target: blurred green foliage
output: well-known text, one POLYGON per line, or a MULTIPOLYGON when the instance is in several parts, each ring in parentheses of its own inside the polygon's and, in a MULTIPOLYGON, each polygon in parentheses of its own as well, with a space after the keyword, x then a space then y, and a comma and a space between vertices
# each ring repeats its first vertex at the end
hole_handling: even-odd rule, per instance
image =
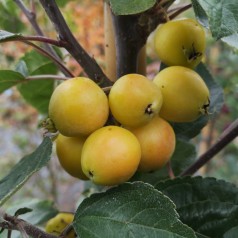
MULTIPOLYGON (((211 121, 212 126, 212 130, 210 134, 212 138, 208 138, 208 140, 215 141, 218 137, 232 122, 238 118, 238 104, 237 106, 238 98, 238 55, 236 51, 221 41, 216 41, 209 39, 207 48, 206 63, 211 71, 218 84, 223 88, 224 98, 224 104, 219 115, 211 121)), ((223 150, 207 165, 206 172, 206 176, 211 176, 219 178, 226 179, 238 185, 237 177, 238 163, 238 140, 236 139, 231 143, 223 150)))

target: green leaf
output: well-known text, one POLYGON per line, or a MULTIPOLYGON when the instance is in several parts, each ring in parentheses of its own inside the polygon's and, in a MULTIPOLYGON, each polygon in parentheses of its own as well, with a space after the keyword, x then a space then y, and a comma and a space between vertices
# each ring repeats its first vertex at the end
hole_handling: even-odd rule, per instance
POLYGON ((182 222, 193 228, 195 231, 204 235, 210 236, 218 238, 223 236, 222 235, 237 224, 238 216, 238 189, 235 185, 222 180, 216 180, 215 178, 189 177, 185 177, 181 178, 177 178, 173 180, 162 181, 156 184, 155 188, 167 195, 176 205, 176 209, 180 216, 182 222))
POLYGON ((0 93, 1 93, 10 88, 20 83, 24 82, 25 77, 21 74, 18 72, 10 70, 0 70, 0 93))
POLYGON ((177 210, 183 222, 194 229, 196 231, 203 234, 211 237, 222 238, 224 233, 228 230, 237 225, 238 215, 238 206, 231 203, 224 202, 210 201, 203 201, 201 202, 197 202, 193 204, 189 204, 177 210))
POLYGON ((19 216, 27 213, 32 212, 32 209, 31 209, 27 207, 21 207, 23 208, 19 208, 15 213, 14 216, 19 216))
POLYGON ((151 8, 155 5, 156 1, 157 0, 129 0, 131 1, 125 0, 110 0, 110 4, 111 8, 115 15, 130 15, 140 13, 145 11, 151 8))
POLYGON ((234 34, 226 37, 221 38, 221 40, 230 46, 235 48, 238 49, 238 34, 234 34))
MULTIPOLYGON (((64 7, 69 1, 70 0, 56 0, 57 5, 60 7, 64 7)), ((71 0, 71 1, 72 1, 73 0, 71 0)))
POLYGON ((16 64, 15 70, 26 77, 30 75, 29 74, 27 66, 25 61, 21 60, 20 60, 17 65, 16 64))
POLYGON ((20 189, 27 180, 36 172, 46 165, 50 158, 50 157, 52 150, 52 143, 50 139, 48 138, 44 138, 44 139, 40 146, 31 154, 26 156, 20 160, 20 162, 15 165, 11 170, 8 175, 1 179, 0 182, 0 205, 1 205, 19 189, 20 189))
POLYGON ((196 13, 198 17, 204 16, 204 12, 206 12, 212 34, 216 39, 218 39, 238 33, 238 13, 237 15, 238 9, 237 0, 222 1, 216 0, 192 0, 193 4, 194 7, 195 5, 195 13, 196 13))
MULTIPOLYGON (((50 98, 54 89, 54 80, 50 79, 45 79, 43 80, 34 80, 23 83, 18 85, 18 89, 21 94, 26 101, 36 108, 39 112, 43 114, 47 114, 48 112, 48 107, 50 98)), ((42 73, 43 70, 46 71, 48 70, 48 72, 51 70, 52 64, 48 64, 39 69, 42 73)))
POLYGON ((214 178, 205 178, 198 176, 196 177, 179 177, 175 179, 158 182, 155 186, 155 188, 162 192, 169 197, 175 204, 178 209, 181 207, 194 202, 210 200, 214 201, 227 202, 238 204, 238 188, 234 184, 227 182, 223 180, 218 180, 214 178))
POLYGON ((196 16, 201 24, 206 27, 209 27, 209 24, 206 12, 204 10, 201 6, 197 1, 198 0, 192 0, 193 9, 196 16))
POLYGON ((10 0, 1 0, 0 3, 0 28, 5 29, 9 31, 16 32, 20 32, 25 28, 26 28, 24 24, 19 18, 20 9, 17 6, 14 1, 10 0))
MULTIPOLYGON (((50 79, 46 79, 42 80, 31 80, 19 85, 18 84, 18 89, 21 94, 25 100, 37 109, 40 113, 44 114, 48 114, 48 106, 50 98, 54 89, 54 80, 50 79)), ((34 75, 38 75, 57 74, 58 70, 54 63, 53 63, 47 58, 41 55, 34 51, 28 53, 23 57, 22 57, 17 66, 17 70, 18 70, 24 74, 28 74, 30 76, 34 75)))
POLYGON ((38 80, 26 80, 25 77, 29 76, 38 75, 57 74, 58 70, 55 64, 45 57, 41 55, 34 51, 31 51, 27 53, 20 59, 15 71, 9 70, 0 70, 0 93, 13 86, 18 86, 19 91, 25 100, 37 109, 40 113, 47 114, 48 112, 48 106, 50 98, 54 89, 54 80, 50 79, 38 80))
POLYGON ((238 226, 234 227, 225 233, 223 237, 226 238, 237 238, 238 230, 238 226))
POLYGON ((43 223, 47 221, 58 213, 58 211, 55 207, 53 202, 48 200, 30 199, 32 200, 23 201, 19 201, 13 204, 11 203, 7 209, 6 208, 6 213, 11 214, 9 215, 14 215, 15 211, 24 207, 25 207, 32 210, 32 212, 23 214, 21 215, 21 219, 25 220, 29 222, 34 225, 38 225, 43 223))
POLYGON ((126 183, 117 187, 112 188, 103 193, 97 193, 86 199, 81 203, 77 210, 73 224, 75 230, 79 237, 85 237, 89 238, 98 237, 110 238, 133 237, 151 237, 149 238, 157 237, 176 238, 180 237, 196 238, 195 233, 188 227, 180 222, 173 203, 165 196, 160 192, 156 190, 150 185, 139 182, 133 183, 126 183))
POLYGON ((0 31, 0 43, 14 40, 20 39, 22 38, 20 34, 15 34, 7 31, 1 30, 0 31))
POLYGON ((210 98, 209 115, 205 115, 200 117, 196 121, 187 123, 171 123, 174 129, 177 136, 181 138, 188 139, 190 139, 196 136, 200 133, 202 128, 206 125, 209 119, 216 116, 219 113, 224 101, 222 88, 217 84, 211 74, 208 70, 204 64, 200 63, 196 68, 196 72, 202 77, 209 89, 210 93, 210 98))
POLYGON ((160 181, 163 180, 168 179, 168 173, 166 168, 162 168, 162 169, 152 172, 146 172, 148 173, 142 172, 137 171, 134 175, 130 180, 130 182, 139 181, 144 181, 142 182, 147 183, 152 185, 156 184, 160 181))
POLYGON ((188 140, 197 136, 201 131, 203 127, 205 127, 208 122, 209 119, 208 116, 201 116, 201 117, 194 121, 195 122, 183 123, 171 123, 171 126, 172 124, 174 130, 177 137, 183 139, 188 140))
MULTIPOLYGON (((19 61, 21 64, 23 60, 25 62, 25 66, 27 69, 29 73, 29 75, 33 75, 37 74, 33 72, 35 72, 38 70, 38 73, 40 73, 40 71, 39 69, 43 67, 45 65, 47 65, 53 62, 49 59, 50 58, 44 56, 40 54, 34 50, 27 52, 19 61)), ((56 66, 52 64, 52 71, 48 72, 47 74, 51 74, 51 73, 56 72, 57 72, 57 68, 56 66)), ((45 74, 47 73, 46 72, 42 72, 42 74, 45 74)))
POLYGON ((192 164, 195 160, 197 155, 195 146, 191 143, 177 138, 176 141, 176 147, 173 155, 171 158, 171 163, 173 171, 176 176, 180 174, 186 168, 192 164))

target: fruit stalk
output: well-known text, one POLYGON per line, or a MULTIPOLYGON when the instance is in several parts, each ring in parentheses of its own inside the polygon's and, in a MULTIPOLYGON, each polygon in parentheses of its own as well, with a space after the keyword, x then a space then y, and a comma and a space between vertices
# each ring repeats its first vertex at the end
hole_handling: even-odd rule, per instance
POLYGON ((191 8, 192 6, 192 4, 186 4, 188 5, 184 5, 177 8, 172 9, 169 11, 167 12, 170 14, 169 17, 170 20, 174 19, 179 15, 185 11, 191 8))

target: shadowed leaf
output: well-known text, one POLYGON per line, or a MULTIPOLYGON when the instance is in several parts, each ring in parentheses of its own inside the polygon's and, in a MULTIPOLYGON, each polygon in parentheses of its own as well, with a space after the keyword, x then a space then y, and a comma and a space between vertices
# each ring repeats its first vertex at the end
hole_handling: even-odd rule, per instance
POLYGON ((41 144, 33 153, 26 156, 21 159, 11 170, 8 175, 1 179, 0 182, 0 205, 1 205, 10 197, 23 186, 24 183, 36 172, 46 165, 50 158, 52 147, 52 143, 50 139, 48 138, 44 138, 43 142, 41 144))
POLYGON ((194 232, 188 227, 180 222, 173 203, 168 198, 148 184, 140 182, 136 182, 134 183, 126 183, 117 187, 112 188, 103 193, 93 195, 82 202, 76 213, 73 225, 76 232, 80 237, 94 238, 99 237, 109 238, 134 237, 148 237, 152 238, 159 237, 181 238, 184 237, 191 238, 196 237, 194 232))

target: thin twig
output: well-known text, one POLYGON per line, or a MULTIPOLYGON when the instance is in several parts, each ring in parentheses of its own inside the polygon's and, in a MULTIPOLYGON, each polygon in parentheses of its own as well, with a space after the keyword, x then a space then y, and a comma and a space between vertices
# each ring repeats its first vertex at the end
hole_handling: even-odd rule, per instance
POLYGON ((32 75, 34 76, 29 76, 25 78, 27 81, 36 80, 53 79, 54 80, 66 80, 70 78, 68 77, 56 75, 32 75))
POLYGON ((14 230, 19 231, 26 236, 22 236, 25 237, 25 238, 29 236, 33 237, 42 238, 57 238, 57 236, 50 234, 47 233, 35 226, 15 216, 11 216, 11 215, 5 213, 2 218, 3 218, 4 222, 0 222, 0 228, 3 228, 8 230, 9 231, 10 231, 14 230))
POLYGON ((61 61, 61 59, 51 54, 45 49, 31 42, 31 40, 45 42, 49 42, 58 46, 63 47, 63 45, 64 43, 51 39, 45 37, 33 36, 27 36, 17 35, 16 37, 8 38, 4 41, 2 41, 2 43, 5 42, 17 41, 22 42, 35 48, 38 52, 52 60, 66 76, 70 77, 74 77, 74 76, 65 66, 61 61))
POLYGON ((21 38, 27 41, 35 41, 49 44, 54 45, 58 47, 64 47, 64 45, 65 45, 63 41, 60 41, 45 37, 46 36, 21 36, 21 38))
POLYGON ((14 1, 22 11, 27 18, 28 20, 31 24, 33 28, 38 35, 42 36, 44 35, 36 20, 36 16, 35 12, 29 10, 21 0, 14 0, 14 1))
POLYGON ((192 6, 192 4, 187 4, 187 5, 173 9, 169 10, 168 13, 174 12, 170 15, 169 14, 169 19, 171 20, 175 18, 182 13, 187 10, 191 8, 192 6))
POLYGON ((49 58, 54 62, 62 69, 64 69, 65 73, 67 71, 68 76, 70 77, 74 77, 74 75, 63 65, 65 64, 62 64, 61 60, 59 60, 52 55, 44 49, 29 41, 23 40, 19 40, 22 42, 33 47, 34 48, 40 53, 45 56, 49 58))
POLYGON ((176 178, 175 177, 172 167, 171 161, 169 160, 166 165, 169 177, 172 179, 176 178))
POLYGON ((17 227, 21 234, 23 238, 29 238, 29 237, 24 229, 23 225, 21 224, 23 223, 19 223, 17 226, 17 227))
POLYGON ((183 172, 179 175, 181 176, 185 176, 194 174, 196 172, 203 166, 208 162, 218 153, 234 139, 238 136, 238 119, 236 119, 222 134, 216 143, 208 150, 202 155, 198 158, 198 160, 183 172))
POLYGON ((74 232, 74 229, 72 223, 68 224, 70 225, 67 225, 60 235, 60 237, 68 237, 68 235, 72 232, 74 232))
POLYGON ((109 93, 112 87, 113 86, 110 86, 106 87, 102 88, 102 89, 105 93, 109 93))
POLYGON ((73 35, 66 22, 55 1, 56 0, 47 1, 49 0, 40 0, 40 2, 48 16, 54 25, 57 32, 59 36, 60 41, 66 42, 65 48, 74 58, 81 66, 84 70, 87 75, 102 87, 111 85, 111 81, 109 80, 95 60, 94 58, 90 57, 88 53, 85 50, 79 43, 73 35))
MULTIPOLYGON (((15 2, 22 11, 27 18, 28 20, 31 24, 33 28, 38 35, 38 37, 44 37, 44 33, 43 32, 39 26, 36 20, 36 15, 34 3, 32 1, 32 11, 29 10, 25 5, 22 0, 14 0, 15 2)), ((60 58, 52 47, 52 46, 47 43, 53 44, 50 42, 45 42, 41 41, 44 43, 44 47, 48 53, 48 54, 52 55, 52 59, 57 59, 58 62, 62 60, 60 58)), ((69 75, 69 71, 64 67, 60 67, 60 70, 67 76, 72 76, 71 72, 69 75)))

